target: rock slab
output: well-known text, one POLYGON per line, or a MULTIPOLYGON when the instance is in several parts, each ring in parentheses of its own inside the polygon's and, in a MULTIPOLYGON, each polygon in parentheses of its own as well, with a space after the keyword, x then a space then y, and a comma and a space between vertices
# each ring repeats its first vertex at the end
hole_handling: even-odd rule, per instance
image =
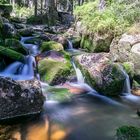
POLYGON ((44 97, 42 93, 41 88, 39 81, 35 80, 23 81, 16 81, 9 79, 11 78, 0 77, 0 115, 0 120, 3 120, 17 117, 29 115, 39 113, 41 112, 44 100, 44 97))

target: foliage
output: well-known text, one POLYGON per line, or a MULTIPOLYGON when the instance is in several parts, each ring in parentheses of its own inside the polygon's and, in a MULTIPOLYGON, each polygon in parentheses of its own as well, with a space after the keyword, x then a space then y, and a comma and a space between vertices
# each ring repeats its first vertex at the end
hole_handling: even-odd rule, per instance
POLYGON ((140 140, 140 128, 139 128, 132 126, 123 126, 117 129, 117 131, 116 136, 117 134, 117 140, 140 140))
POLYGON ((12 16, 20 18, 27 18, 31 17, 34 13, 34 8, 25 7, 21 7, 17 5, 14 6, 14 11, 12 16))
POLYGON ((7 0, 0 0, 0 4, 7 4, 8 3, 7 0))
POLYGON ((123 1, 125 0, 120 0, 120 2, 116 1, 118 2, 113 1, 109 4, 107 4, 105 10, 103 11, 99 11, 98 4, 99 6, 98 0, 94 1, 96 2, 90 2, 85 4, 81 6, 76 7, 75 11, 74 12, 77 18, 77 20, 80 20, 87 29, 89 33, 93 32, 97 32, 102 34, 105 33, 110 32, 114 34, 120 34, 125 31, 125 29, 131 25, 135 22, 137 22, 140 18, 140 12, 139 7, 140 9, 140 3, 139 1, 132 3, 128 3, 123 1))

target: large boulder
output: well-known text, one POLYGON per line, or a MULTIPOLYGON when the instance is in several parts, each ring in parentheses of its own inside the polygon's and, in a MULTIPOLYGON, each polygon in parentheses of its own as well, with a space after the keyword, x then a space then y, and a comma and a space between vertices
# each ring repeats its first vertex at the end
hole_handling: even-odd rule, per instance
POLYGON ((76 25, 76 30, 79 34, 81 37, 81 45, 80 43, 81 48, 85 49, 89 52, 109 52, 110 48, 110 45, 113 39, 113 35, 111 34, 94 33, 94 32, 87 30, 86 26, 84 26, 81 22, 77 22, 76 25))
POLYGON ((121 69, 119 65, 112 62, 111 63, 110 55, 107 53, 94 53, 90 54, 86 53, 88 54, 83 54, 75 57, 75 60, 82 72, 85 77, 86 82, 92 87, 100 93, 104 95, 114 96, 115 95, 119 95, 122 91, 124 84, 125 78, 124 74, 121 69))
POLYGON ((44 98, 42 94, 41 87, 39 81, 35 80, 23 81, 16 81, 12 80, 9 78, 0 77, 0 107, 1 105, 0 112, 0 120, 2 120, 24 116, 39 113, 42 111, 43 101, 44 103, 44 98))
POLYGON ((72 66, 69 60, 64 58, 63 55, 59 54, 60 53, 53 51, 49 51, 51 52, 47 53, 46 57, 39 61, 38 64, 38 70, 41 77, 42 82, 43 81, 47 81, 46 82, 52 85, 56 85, 66 82, 68 78, 73 70, 72 71, 72 66))
MULTIPOLYGON (((130 34, 126 33, 124 34, 119 38, 114 39, 110 47, 110 53, 113 60, 118 62, 125 63, 125 64, 129 62, 129 65, 131 62, 131 69, 135 69, 134 70, 133 74, 131 74, 127 71, 128 69, 128 67, 127 66, 126 71, 129 75, 132 80, 134 78, 133 82, 134 80, 135 82, 135 80, 139 82, 140 81, 136 79, 140 79, 140 62, 139 64, 140 60, 140 33, 134 34, 130 34)), ((132 84, 135 85, 134 89, 135 87, 136 89, 136 85, 138 84, 132 84)), ((130 64, 129 67, 130 69, 130 64)))

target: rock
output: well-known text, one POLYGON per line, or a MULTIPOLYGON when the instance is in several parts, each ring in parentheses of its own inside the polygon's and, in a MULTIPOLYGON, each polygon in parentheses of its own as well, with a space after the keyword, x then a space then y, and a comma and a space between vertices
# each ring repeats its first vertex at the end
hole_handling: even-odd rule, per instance
POLYGON ((76 25, 76 30, 79 34, 81 37, 81 42, 80 47, 87 50, 89 52, 109 52, 110 48, 110 45, 113 39, 114 38, 112 34, 108 34, 94 33, 91 31, 91 32, 87 30, 87 29, 81 22, 77 22, 76 25))
POLYGON ((13 23, 16 29, 25 29, 26 27, 26 25, 25 24, 13 23))
POLYGON ((17 34, 16 30, 12 24, 8 23, 3 23, 2 28, 2 32, 1 30, 2 34, 2 38, 11 38, 16 36, 17 34))
POLYGON ((66 59, 60 55, 54 54, 51 53, 50 56, 48 56, 38 62, 38 70, 41 77, 41 80, 44 81, 45 81, 51 85, 57 85, 63 83, 65 83, 67 81, 68 77, 72 72, 73 70, 72 71, 72 66, 69 60, 66 59))
POLYGON ((140 34, 129 34, 125 33, 125 34, 120 37, 121 38, 114 39, 110 47, 110 52, 111 56, 114 61, 120 62, 126 65, 126 71, 130 77, 130 79, 134 79, 133 82, 134 80, 139 81, 136 79, 140 79, 139 76, 140 78, 140 62, 139 64, 140 60, 140 34), (128 61, 130 65, 131 62, 131 66, 129 65, 128 67, 128 61))
POLYGON ((11 20, 11 22, 18 23, 26 23, 26 19, 25 18, 13 17, 9 20, 11 20))
POLYGON ((120 139, 127 140, 139 140, 140 136, 140 128, 139 127, 131 126, 121 126, 123 127, 119 127, 116 131, 116 140, 122 140, 120 139))
POLYGON ((47 41, 43 42, 42 43, 41 48, 40 48, 42 52, 47 51, 53 50, 58 51, 64 50, 63 49, 63 48, 62 44, 59 43, 54 41, 50 41, 46 42, 47 41))
POLYGON ((25 29, 19 29, 18 32, 21 36, 26 37, 31 36, 35 33, 33 29, 31 28, 27 28, 25 29))
POLYGON ((75 57, 75 60, 78 66, 81 70, 84 76, 87 83, 101 94, 106 95, 112 96, 119 95, 122 91, 125 79, 125 77, 118 64, 111 62, 110 55, 107 53, 94 53, 90 54, 86 53, 88 54, 83 54, 75 57))
POLYGON ((107 34, 103 35, 97 34, 92 35, 88 34, 87 35, 83 34, 82 36, 81 43, 81 47, 89 51, 94 52, 109 52, 110 48, 110 45, 112 41, 113 37, 113 36, 107 34))
POLYGON ((42 94, 41 87, 39 81, 35 80, 23 81, 16 81, 12 80, 9 78, 0 77, 0 106, 1 104, 0 113, 0 120, 3 120, 12 118, 34 114, 39 113, 43 110, 42 109, 44 98, 42 94))
POLYGON ((126 43, 130 43, 131 47, 132 46, 135 44, 140 43, 140 34, 135 34, 133 35, 125 33, 125 35, 124 33, 119 41, 120 44, 126 42, 126 43))
POLYGON ((13 9, 12 5, 8 4, 0 4, 0 8, 2 15, 3 16, 7 18, 11 17, 10 16, 10 12, 11 13, 13 9))
POLYGON ((11 49, 15 51, 23 54, 26 55, 28 54, 28 50, 21 44, 19 40, 13 39, 6 39, 5 41, 5 45, 9 47, 11 49))
POLYGON ((64 48, 67 49, 68 43, 68 42, 67 38, 66 38, 62 36, 59 36, 55 39, 53 40, 63 45, 64 48))
POLYGON ((5 23, 10 23, 8 19, 4 17, 1 17, 4 24, 5 23))

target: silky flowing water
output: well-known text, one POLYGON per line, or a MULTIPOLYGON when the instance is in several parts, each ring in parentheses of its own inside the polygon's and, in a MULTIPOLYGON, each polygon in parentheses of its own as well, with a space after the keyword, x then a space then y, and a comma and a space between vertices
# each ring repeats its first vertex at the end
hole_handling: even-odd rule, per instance
MULTIPOLYGON (((74 63, 73 64, 74 68, 76 72, 78 81, 75 83, 70 83, 76 86, 85 88, 87 92, 83 94, 74 96, 69 100, 61 101, 61 102, 53 100, 46 100, 44 104, 43 110, 39 117, 36 119, 24 122, 19 125, 19 129, 14 133, 13 137, 19 140, 115 140, 116 138, 115 134, 117 128, 123 125, 127 125, 140 126, 140 119, 136 113, 137 108, 140 107, 140 97, 132 96, 138 100, 133 100, 133 98, 129 101, 126 97, 130 95, 129 93, 121 98, 113 99, 100 95, 93 89, 84 82, 84 78, 82 75, 80 70, 76 67, 74 63)), ((27 62, 27 66, 22 69, 19 76, 31 75, 30 71, 26 73, 29 68, 34 60, 27 62)), ((16 61, 13 66, 9 66, 5 71, 6 74, 9 69, 14 71, 13 67, 18 67, 22 64, 16 61)), ((48 84, 42 83, 43 90, 48 87, 48 84)), ((127 80, 127 86, 130 84, 127 80)), ((22 41, 25 41, 25 37, 22 41)), ((26 47, 30 47, 27 44, 26 47)), ((71 47, 70 49, 72 49, 72 45, 71 47)), ((33 70, 33 68, 30 69, 33 70)))

